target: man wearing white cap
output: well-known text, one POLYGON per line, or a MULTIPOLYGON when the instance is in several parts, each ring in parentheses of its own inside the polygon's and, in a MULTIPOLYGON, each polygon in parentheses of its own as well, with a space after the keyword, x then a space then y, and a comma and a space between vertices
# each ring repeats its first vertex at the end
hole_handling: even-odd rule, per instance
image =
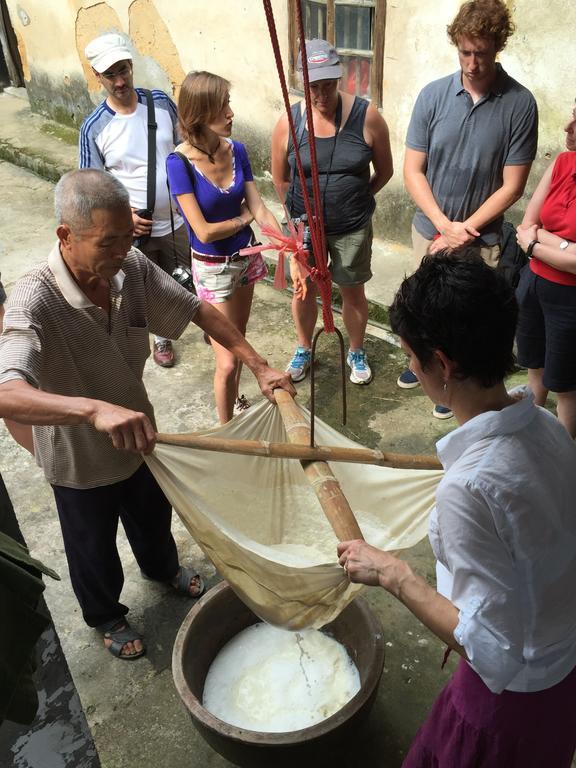
MULTIPOLYGON (((177 120, 176 105, 163 91, 152 90, 156 127, 156 192, 153 212, 147 211, 148 169, 148 111, 145 90, 133 86, 132 54, 125 38, 121 34, 109 33, 100 36, 86 46, 85 53, 95 75, 107 93, 106 99, 86 118, 81 127, 79 161, 80 168, 95 168, 108 171, 118 178, 128 190, 133 214, 135 243, 143 253, 166 272, 171 273, 176 265, 190 269, 190 250, 185 226, 180 216, 174 212, 174 243, 170 215, 170 202, 166 182, 165 160, 178 141, 176 132, 177 120)), ((175 363, 171 340, 155 337, 154 361, 163 367, 170 367, 175 363)))

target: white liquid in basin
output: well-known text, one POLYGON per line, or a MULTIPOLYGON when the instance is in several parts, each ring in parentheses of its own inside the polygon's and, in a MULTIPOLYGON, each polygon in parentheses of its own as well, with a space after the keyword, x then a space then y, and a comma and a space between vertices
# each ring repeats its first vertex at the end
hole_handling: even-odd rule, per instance
POLYGON ((264 623, 258 623, 247 628, 230 640, 215 658, 208 672, 203 692, 203 706, 216 717, 232 725, 247 729, 265 732, 288 732, 308 727, 321 721, 338 711, 361 689, 358 670, 340 643, 319 631, 311 629, 293 632, 276 628, 264 623))

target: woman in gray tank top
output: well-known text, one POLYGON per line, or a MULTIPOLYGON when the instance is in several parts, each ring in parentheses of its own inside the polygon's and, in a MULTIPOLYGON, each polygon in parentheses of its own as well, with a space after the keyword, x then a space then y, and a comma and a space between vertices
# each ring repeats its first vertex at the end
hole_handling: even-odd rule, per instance
MULTIPOLYGON (((342 298, 342 316, 349 338, 348 364, 351 370, 350 379, 354 384, 368 384, 373 377, 364 352, 364 338, 368 315, 368 308, 364 285, 371 277, 372 214, 375 208, 374 195, 392 178, 393 166, 387 125, 377 109, 367 101, 338 89, 343 71, 336 50, 325 40, 312 40, 306 42, 312 109, 321 196, 332 279, 339 287, 342 298)), ((292 313, 299 343, 287 370, 295 382, 304 379, 310 367, 310 350, 317 318, 316 287, 307 280, 296 261, 291 259, 290 270, 294 286, 292 313)), ((295 166, 295 150, 289 137, 288 118, 284 113, 275 127, 272 139, 272 176, 276 187, 285 198, 290 217, 298 219, 305 214, 301 184, 295 166)), ((298 144, 310 194, 312 188, 309 145, 307 128, 309 116, 305 115, 303 102, 292 107, 298 144)), ((297 68, 301 72, 302 66, 300 53, 297 68)))

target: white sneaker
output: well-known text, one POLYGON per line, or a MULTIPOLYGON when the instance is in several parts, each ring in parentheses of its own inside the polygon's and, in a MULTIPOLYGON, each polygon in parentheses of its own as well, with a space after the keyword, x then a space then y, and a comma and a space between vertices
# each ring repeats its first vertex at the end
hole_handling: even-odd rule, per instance
POLYGON ((285 372, 289 373, 293 382, 298 382, 303 380, 306 376, 311 364, 311 350, 298 345, 291 361, 285 371, 285 372))
POLYGON ((453 413, 451 409, 442 405, 436 404, 433 409, 432 414, 435 418, 442 420, 449 419, 453 417, 453 413))
POLYGON ((410 389, 418 387, 420 383, 417 377, 411 370, 407 368, 400 374, 397 380, 397 386, 404 389, 410 389))
POLYGON ((353 350, 349 350, 347 358, 347 363, 351 369, 350 381, 355 384, 369 384, 373 376, 370 367, 367 362, 364 349, 353 350))

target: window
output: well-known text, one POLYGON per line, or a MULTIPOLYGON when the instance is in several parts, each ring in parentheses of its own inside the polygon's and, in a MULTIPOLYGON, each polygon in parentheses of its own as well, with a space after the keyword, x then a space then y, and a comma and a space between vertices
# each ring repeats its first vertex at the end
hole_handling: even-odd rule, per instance
MULTIPOLYGON (((306 39, 320 38, 328 40, 337 48, 343 68, 342 89, 350 93, 370 99, 377 107, 382 105, 383 66, 386 10, 386 0, 302 0, 302 10, 306 39)), ((301 87, 296 69, 296 65, 299 48, 295 4, 300 0, 288 0, 289 10, 290 50, 291 54, 290 69, 290 83, 293 88, 301 87)))

